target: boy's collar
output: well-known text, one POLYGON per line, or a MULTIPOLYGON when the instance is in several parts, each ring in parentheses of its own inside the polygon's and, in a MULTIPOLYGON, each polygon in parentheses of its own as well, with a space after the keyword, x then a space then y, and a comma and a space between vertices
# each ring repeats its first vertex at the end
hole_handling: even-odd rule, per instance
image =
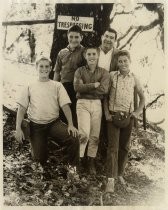
POLYGON ((70 44, 69 46, 68 44, 67 49, 73 52, 74 51, 78 49, 82 48, 82 45, 77 46, 73 51, 70 47, 70 44))
MULTIPOLYGON (((87 63, 86 65, 86 69, 90 71, 89 65, 87 63)), ((98 66, 97 64, 95 70, 96 71, 98 67, 98 66)))
MULTIPOLYGON (((106 54, 110 52, 113 52, 114 48, 114 46, 106 53, 106 54)), ((104 52, 102 48, 102 45, 99 46, 100 50, 104 52)))
POLYGON ((129 76, 131 75, 131 71, 129 70, 130 71, 126 74, 125 75, 123 74, 118 70, 118 75, 129 76))

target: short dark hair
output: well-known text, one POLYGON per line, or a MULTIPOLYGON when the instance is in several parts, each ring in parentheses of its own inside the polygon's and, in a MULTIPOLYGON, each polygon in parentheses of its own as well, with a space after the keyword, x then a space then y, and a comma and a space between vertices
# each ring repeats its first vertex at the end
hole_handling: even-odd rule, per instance
POLYGON ((114 29, 109 27, 109 28, 106 29, 103 34, 105 34, 106 31, 110 32, 115 34, 115 41, 117 38, 117 33, 115 29, 114 31, 114 29))
POLYGON ((83 55, 85 55, 88 49, 96 49, 96 50, 99 55, 100 51, 100 50, 101 49, 96 46, 90 43, 91 44, 87 44, 87 48, 86 46, 83 52, 83 55))
POLYGON ((79 34, 82 35, 83 34, 82 31, 81 27, 77 25, 73 25, 73 26, 69 28, 68 33, 73 32, 81 33, 79 34))
POLYGON ((117 52, 116 55, 117 61, 119 57, 122 56, 127 56, 130 61, 131 61, 131 57, 129 51, 125 50, 121 50, 117 52))

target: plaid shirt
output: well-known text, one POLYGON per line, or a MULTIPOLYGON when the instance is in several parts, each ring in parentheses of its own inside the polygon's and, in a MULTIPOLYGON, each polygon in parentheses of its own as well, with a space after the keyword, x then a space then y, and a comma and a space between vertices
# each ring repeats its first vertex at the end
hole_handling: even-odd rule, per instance
POLYGON ((72 51, 69 46, 68 46, 60 51, 58 54, 54 71, 60 74, 61 76, 61 82, 63 83, 67 82, 71 82, 73 83, 74 78, 74 74, 76 70, 76 69, 85 64, 85 60, 83 56, 84 47, 80 45, 80 46, 76 48, 76 49, 72 51))
POLYGON ((112 111, 121 111, 132 112, 134 109, 134 87, 140 85, 139 82, 133 73, 129 72, 126 76, 122 75, 119 71, 111 73, 110 72, 111 82, 109 96, 109 110, 112 111), (118 76, 118 80, 117 78, 118 76))

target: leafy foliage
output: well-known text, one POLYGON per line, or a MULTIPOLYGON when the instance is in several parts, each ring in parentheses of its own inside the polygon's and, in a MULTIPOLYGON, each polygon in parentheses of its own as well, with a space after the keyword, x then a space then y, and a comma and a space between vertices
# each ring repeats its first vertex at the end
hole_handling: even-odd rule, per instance
POLYGON ((84 173, 80 176, 69 169, 67 165, 63 164, 60 148, 49 142, 49 158, 45 167, 43 167, 32 160, 30 152, 29 142, 25 141, 23 145, 18 145, 13 136, 15 123, 15 119, 5 112, 4 115, 4 205, 11 206, 15 205, 18 206, 28 205, 33 206, 39 205, 44 206, 66 206, 71 205, 75 206, 110 205, 145 205, 158 204, 162 199, 164 192, 163 182, 164 160, 164 134, 162 130, 155 132, 149 129, 146 133, 140 128, 137 134, 134 130, 132 137, 132 151, 129 156, 128 168, 127 166, 125 177, 128 184, 126 188, 119 183, 116 184, 116 190, 114 194, 104 194, 105 180, 105 171, 104 165, 101 161, 97 159, 97 175, 94 177, 84 173))

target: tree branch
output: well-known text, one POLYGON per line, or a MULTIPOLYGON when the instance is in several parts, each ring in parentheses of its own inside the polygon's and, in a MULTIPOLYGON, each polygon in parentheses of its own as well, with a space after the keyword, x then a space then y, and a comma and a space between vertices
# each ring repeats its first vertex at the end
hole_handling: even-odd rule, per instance
POLYGON ((133 26, 130 26, 130 27, 126 32, 125 34, 118 38, 117 43, 117 49, 120 44, 120 41, 126 37, 131 31, 133 28, 133 26))
POLYGON ((133 14, 133 11, 127 12, 123 12, 125 11, 121 12, 115 12, 114 15, 110 20, 110 24, 113 22, 114 18, 118 15, 124 15, 133 14))
MULTIPOLYGON (((136 29, 134 32, 124 45, 119 48, 120 50, 127 46, 132 40, 136 35, 139 31, 140 33, 151 29, 155 27, 160 24, 160 20, 158 19, 155 20, 148 25, 144 26, 140 25, 141 26, 134 26, 131 28, 136 29)), ((131 30, 130 28, 128 33, 128 30, 127 32, 128 34, 131 30)))
POLYGON ((152 102, 148 103, 145 109, 145 110, 150 107, 155 103, 157 102, 160 97, 165 96, 164 92, 163 94, 161 94, 155 98, 152 102))
MULTIPOLYGON (((118 15, 124 15, 133 14, 135 11, 136 10, 142 9, 143 5, 144 4, 142 4, 138 5, 138 6, 134 8, 134 10, 127 12, 123 11, 121 12, 115 12, 113 16, 110 20, 110 24, 113 22, 114 18, 118 15)), ((119 2, 119 4, 120 4, 120 3, 119 2)))

